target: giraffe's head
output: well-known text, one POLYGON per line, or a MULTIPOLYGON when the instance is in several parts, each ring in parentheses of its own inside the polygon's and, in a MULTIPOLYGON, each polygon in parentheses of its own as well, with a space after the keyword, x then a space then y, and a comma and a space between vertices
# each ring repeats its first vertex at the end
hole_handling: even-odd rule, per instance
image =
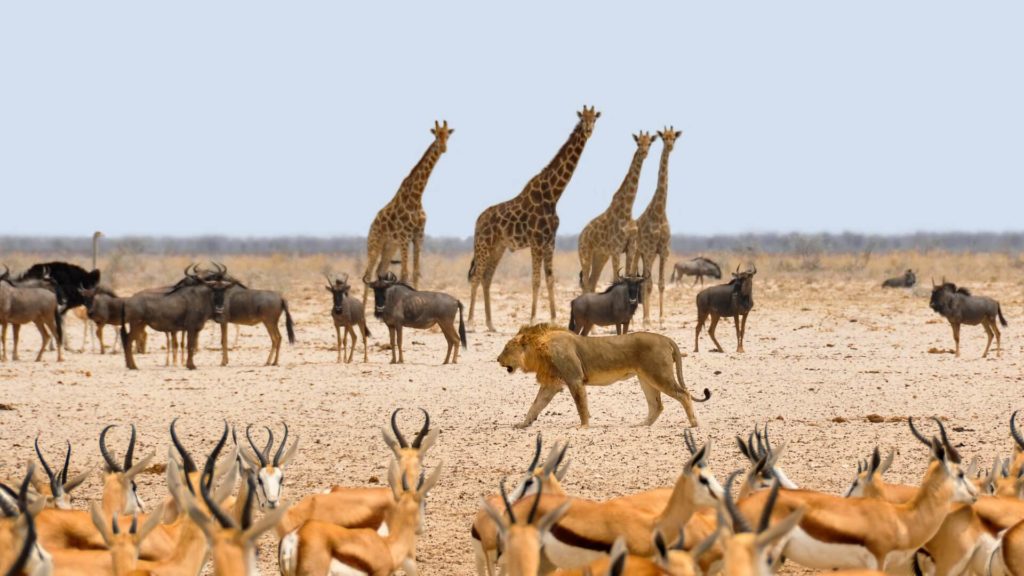
POLYGON ((597 118, 602 114, 594 109, 596 108, 584 106, 583 110, 577 112, 583 132, 585 138, 589 138, 592 133, 597 118))
POLYGON ((682 131, 676 131, 673 126, 669 126, 660 131, 656 134, 661 137, 665 148, 670 151, 674 146, 674 141, 682 135, 682 131))
POLYGON ((658 138, 657 134, 651 135, 649 132, 641 131, 637 134, 634 134, 633 137, 639 149, 643 156, 646 156, 652 143, 658 138))
POLYGON ((454 128, 449 128, 446 120, 444 120, 442 124, 435 121, 435 127, 431 129, 431 133, 434 135, 442 153, 446 152, 448 137, 454 132, 454 128))

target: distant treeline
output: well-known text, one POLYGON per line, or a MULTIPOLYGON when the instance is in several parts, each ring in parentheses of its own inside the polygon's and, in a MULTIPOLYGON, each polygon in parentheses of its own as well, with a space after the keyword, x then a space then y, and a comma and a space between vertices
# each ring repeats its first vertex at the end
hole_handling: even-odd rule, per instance
MULTIPOLYGON (((1024 232, 1008 233, 918 233, 902 235, 872 235, 852 233, 833 234, 767 233, 703 236, 674 235, 672 241, 672 250, 679 254, 746 251, 758 253, 847 253, 938 250, 954 252, 1024 252, 1024 232)), ((118 252, 136 254, 169 255, 212 254, 348 254, 356 256, 365 254, 365 237, 254 237, 250 238, 219 236, 175 237, 104 237, 103 253, 118 252)), ((13 252, 54 254, 89 255, 92 249, 91 237, 53 237, 0 236, 0 254, 13 252)), ((426 252, 440 254, 458 254, 473 251, 472 238, 427 237, 424 248, 426 252)), ((576 250, 578 235, 557 237, 558 250, 576 250)))

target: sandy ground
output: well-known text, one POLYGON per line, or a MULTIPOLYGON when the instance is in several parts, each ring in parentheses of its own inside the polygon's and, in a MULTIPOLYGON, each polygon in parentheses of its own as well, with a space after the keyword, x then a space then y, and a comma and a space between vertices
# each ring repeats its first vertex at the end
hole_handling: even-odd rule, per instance
MULTIPOLYGON (((419 543, 418 557, 423 574, 473 574, 469 524, 481 497, 495 490, 501 476, 519 473, 529 460, 535 433, 542 430, 547 441, 570 440, 572 465, 565 487, 578 496, 600 499, 671 484, 688 456, 681 440, 686 418, 680 406, 666 403, 666 411, 652 427, 637 427, 647 410, 635 380, 589 391, 592 427, 581 431, 570 396, 561 393, 531 429, 513 430, 537 392, 532 376, 507 374, 494 361, 505 342, 529 316, 529 296, 520 283, 495 286, 498 333, 482 333, 482 308, 458 366, 441 366, 445 343, 439 332, 418 331, 406 336, 406 365, 389 366, 385 326, 372 319, 371 362, 336 365, 328 295, 314 273, 284 286, 296 318, 298 344, 283 348, 281 367, 263 367, 268 340, 262 328, 245 328, 229 367, 220 368, 209 327, 203 335, 198 371, 163 367, 163 350, 139 357, 140 372, 126 371, 122 357, 72 352, 59 366, 50 352, 43 363, 24 361, 0 365, 0 400, 12 409, 0 412, 0 477, 18 476, 37 432, 54 460, 65 438, 74 445, 73 471, 101 463, 96 439, 103 425, 137 423, 140 437, 140 453, 166 454, 168 422, 179 416, 181 436, 198 459, 210 448, 225 418, 234 425, 288 423, 303 445, 287 473, 286 498, 294 499, 331 485, 367 486, 386 478, 388 455, 379 431, 394 407, 426 408, 442 432, 427 467, 445 463, 443 477, 428 501, 427 531, 419 543)), ((927 454, 912 438, 904 421, 867 422, 870 413, 895 420, 911 415, 948 417, 965 454, 986 462, 1010 449, 1007 421, 1011 410, 1024 407, 1020 398, 1024 342, 1018 337, 1024 293, 1019 278, 974 282, 977 292, 998 297, 1012 326, 1004 330, 1003 357, 980 359, 985 337, 980 327, 963 329, 963 358, 928 350, 952 348, 951 328, 927 307, 928 289, 881 291, 875 279, 813 281, 811 276, 760 272, 755 285, 755 308, 750 317, 745 354, 737 355, 731 323, 720 326, 719 337, 728 353, 710 354, 711 342, 704 335, 701 353, 684 358, 684 374, 691 391, 709 387, 714 398, 698 407, 699 437, 715 440, 711 463, 720 480, 742 463, 732 437, 770 419, 775 439, 788 443, 782 466, 802 486, 839 493, 849 484, 857 459, 865 457, 874 445, 899 449, 890 480, 911 483, 920 478, 927 454)), ((696 288, 680 285, 667 290, 664 329, 686 352, 692 351, 696 288)), ((139 489, 150 504, 165 496, 162 476, 143 475, 139 489)), ((264 574, 276 573, 276 541, 265 535, 259 556, 264 574)), ((562 280, 559 290, 560 321, 565 321, 573 286, 562 280)), ((98 475, 79 490, 78 506, 99 495, 98 475)), ((81 346, 81 325, 72 319, 67 327, 74 347, 81 346)), ((419 426, 419 416, 410 409, 401 420, 410 433, 419 426)), ((31 327, 23 345, 23 359, 38 343, 31 327)), ((123 453, 127 431, 114 432, 111 444, 123 453)), ((468 306, 468 287, 454 282, 451 287, 468 306)))

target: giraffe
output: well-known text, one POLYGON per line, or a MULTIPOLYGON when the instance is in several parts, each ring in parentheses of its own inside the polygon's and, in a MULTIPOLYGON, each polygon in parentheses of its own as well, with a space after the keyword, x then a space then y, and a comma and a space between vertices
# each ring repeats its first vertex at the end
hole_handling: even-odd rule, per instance
MULTIPOLYGON (((675 131, 673 127, 668 127, 656 134, 661 137, 663 144, 656 191, 649 205, 637 219, 638 255, 643 264, 644 276, 651 278, 655 257, 659 259, 658 287, 659 291, 659 323, 663 323, 663 296, 665 285, 665 270, 669 255, 671 233, 666 211, 668 184, 668 172, 669 156, 673 149, 676 139, 682 135, 682 131, 675 131)), ((649 326, 649 300, 654 287, 648 281, 645 285, 646 294, 643 300, 644 320, 644 327, 649 326)))
MULTIPOLYGON (((407 282, 408 270, 408 253, 410 241, 413 248, 413 278, 410 284, 416 285, 420 277, 420 258, 426 219, 426 214, 422 205, 422 196, 429 177, 440 156, 446 151, 448 137, 454 132, 444 120, 443 125, 436 122, 431 132, 436 137, 422 157, 402 183, 392 200, 378 212, 370 228, 367 241, 368 262, 363 278, 364 284, 368 284, 386 273, 396 249, 401 251, 401 282, 407 282), (371 273, 376 267, 376 273, 371 273)), ((364 298, 364 305, 368 298, 364 298)))
POLYGON ((620 255, 625 251, 627 272, 632 275, 636 270, 636 238, 637 226, 632 217, 632 210, 637 191, 641 168, 647 156, 651 144, 658 137, 642 131, 633 137, 637 145, 629 170, 607 209, 588 223, 581 233, 578 242, 578 251, 581 268, 580 283, 584 293, 593 292, 606 262, 611 258, 614 276, 619 274, 620 255))
POLYGON ((531 324, 535 321, 542 266, 546 280, 551 317, 555 319, 554 284, 552 262, 559 219, 556 212, 556 205, 570 180, 600 112, 586 106, 577 113, 579 120, 568 139, 548 165, 530 180, 520 194, 512 199, 489 207, 482 212, 476 222, 474 238, 474 254, 468 276, 472 287, 468 321, 472 322, 477 289, 482 281, 487 330, 494 331, 491 312, 490 287, 498 264, 506 249, 511 251, 529 247, 532 261, 532 295, 531 324))

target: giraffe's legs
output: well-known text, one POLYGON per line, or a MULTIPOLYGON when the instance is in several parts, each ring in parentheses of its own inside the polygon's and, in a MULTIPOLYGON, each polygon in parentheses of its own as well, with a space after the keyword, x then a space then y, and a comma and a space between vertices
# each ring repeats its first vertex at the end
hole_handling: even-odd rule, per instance
POLYGON ((420 268, 420 260, 423 237, 423 233, 421 232, 415 236, 412 241, 413 255, 413 270, 412 285, 418 288, 421 277, 420 268))
POLYGON ((400 274, 400 281, 408 283, 408 266, 409 244, 408 242, 403 242, 400 248, 401 269, 400 274))
POLYGON ((608 259, 608 255, 595 253, 592 258, 591 270, 591 274, 587 282, 587 287, 585 291, 591 293, 596 291, 596 286, 599 280, 604 267, 608 259))
POLYGON ((532 274, 531 279, 532 299, 530 320, 530 324, 534 323, 536 319, 537 307, 541 279, 543 260, 543 255, 539 247, 531 247, 531 254, 532 274))
POLYGON ((659 327, 664 328, 663 319, 663 299, 665 287, 665 270, 668 259, 668 253, 667 249, 664 249, 658 253, 659 265, 658 281, 659 297, 659 327))
POLYGON ((581 269, 579 279, 580 283, 580 287, 583 293, 587 293, 588 289, 592 263, 591 248, 589 244, 581 241, 578 246, 578 255, 581 269))
POLYGON ((555 282, 553 274, 553 256, 554 248, 553 244, 545 248, 543 256, 543 263, 549 303, 550 313, 550 317, 553 322, 556 318, 556 307, 554 295, 554 284, 555 282))
POLYGON ((469 315, 467 321, 473 323, 473 312, 475 304, 477 288, 482 282, 486 324, 488 331, 495 331, 492 320, 491 312, 490 293, 491 284, 498 264, 504 253, 504 246, 491 247, 493 251, 486 249, 475 250, 475 267, 470 277, 471 283, 471 298, 469 315))

